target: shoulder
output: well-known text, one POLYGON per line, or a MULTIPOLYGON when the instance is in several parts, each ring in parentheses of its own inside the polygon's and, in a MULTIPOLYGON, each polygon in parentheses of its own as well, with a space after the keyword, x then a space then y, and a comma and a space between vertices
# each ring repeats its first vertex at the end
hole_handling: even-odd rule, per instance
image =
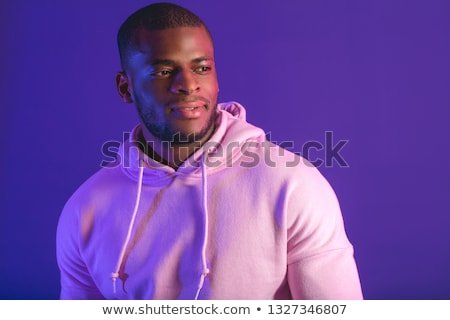
POLYGON ((263 174, 269 176, 266 180, 281 187, 283 191, 282 195, 285 200, 289 204, 290 212, 301 212, 306 216, 310 214, 317 216, 319 213, 324 216, 335 215, 340 215, 340 210, 338 200, 335 191, 325 176, 320 172, 318 168, 305 158, 281 147, 271 142, 265 142, 266 146, 260 149, 260 166, 263 174))
POLYGON ((124 175, 120 167, 116 166, 117 167, 105 167, 100 169, 88 178, 74 191, 65 204, 60 219, 78 219, 87 212, 95 211, 104 206, 125 189, 127 188, 128 184, 133 184, 133 182, 124 175))
POLYGON ((310 161, 298 154, 292 152, 270 141, 265 140, 263 141, 247 141, 242 144, 241 149, 241 153, 240 166, 253 167, 273 175, 281 177, 290 181, 297 181, 300 185, 304 182, 311 182, 313 181, 319 184, 328 183, 321 173, 310 161))
POLYGON ((291 208, 295 207, 300 210, 301 207, 314 206, 320 206, 325 202, 329 204, 337 205, 337 201, 335 193, 329 182, 319 170, 310 162, 305 158, 281 147, 269 141, 246 141, 240 147, 240 158, 232 164, 237 166, 249 174, 247 175, 258 190, 262 189, 266 192, 275 193, 285 202, 290 202, 291 208))

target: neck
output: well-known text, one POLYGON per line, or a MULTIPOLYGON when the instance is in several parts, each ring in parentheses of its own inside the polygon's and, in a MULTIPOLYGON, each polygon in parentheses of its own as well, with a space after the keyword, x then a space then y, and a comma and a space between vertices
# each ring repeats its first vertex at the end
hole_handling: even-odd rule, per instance
POLYGON ((191 143, 181 144, 176 144, 166 141, 161 141, 155 137, 143 127, 142 129, 142 133, 139 137, 140 142, 146 147, 143 151, 154 160, 171 167, 176 170, 180 167, 182 163, 196 151, 203 146, 206 141, 208 141, 214 130, 214 126, 213 125, 206 135, 200 140, 195 141, 191 143))

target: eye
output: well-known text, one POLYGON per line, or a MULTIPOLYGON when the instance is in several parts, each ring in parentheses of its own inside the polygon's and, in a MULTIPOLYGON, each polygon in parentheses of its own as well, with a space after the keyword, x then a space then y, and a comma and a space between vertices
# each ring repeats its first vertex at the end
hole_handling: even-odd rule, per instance
POLYGON ((209 73, 212 69, 210 66, 202 65, 204 66, 200 66, 194 69, 194 73, 195 72, 199 74, 205 74, 209 73))
POLYGON ((154 70, 151 72, 151 76, 155 78, 166 78, 171 76, 173 72, 173 70, 169 69, 162 69, 158 70, 154 70))

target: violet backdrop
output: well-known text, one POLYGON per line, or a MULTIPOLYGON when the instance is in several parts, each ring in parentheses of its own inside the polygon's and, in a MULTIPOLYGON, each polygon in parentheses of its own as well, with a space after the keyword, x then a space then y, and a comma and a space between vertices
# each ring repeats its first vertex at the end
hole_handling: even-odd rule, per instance
MULTIPOLYGON (((237 100, 247 108, 248 120, 271 133, 272 140, 293 142, 293 150, 299 152, 306 141, 325 142, 325 131, 332 131, 334 142, 349 140, 340 152, 349 167, 323 165, 318 168, 332 184, 340 200, 349 238, 354 243, 365 299, 450 299, 450 143, 450 2, 445 0, 378 0, 252 1, 242 0, 212 1, 174 1, 194 11, 207 23, 215 39, 216 61, 220 86, 220 101, 237 100)), ((1 33, 1 142, 0 299, 58 299, 59 277, 55 256, 55 227, 64 203, 81 183, 98 169, 102 160, 101 145, 108 140, 121 140, 122 132, 130 130, 138 120, 133 107, 122 103, 115 90, 114 73, 120 69, 115 39, 118 27, 126 17, 149 1, 87 0, 72 1, 40 0, 3 1, 0 13, 1 33)), ((314 159, 324 158, 323 150, 309 155, 314 159)))

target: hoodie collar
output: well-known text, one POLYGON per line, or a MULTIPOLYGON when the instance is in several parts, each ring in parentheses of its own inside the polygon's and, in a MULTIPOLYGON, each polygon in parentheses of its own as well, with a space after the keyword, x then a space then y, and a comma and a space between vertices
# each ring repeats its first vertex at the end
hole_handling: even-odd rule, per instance
POLYGON ((189 178, 196 178, 200 179, 202 175, 201 163, 202 159, 206 159, 209 155, 214 156, 214 161, 208 162, 215 165, 206 165, 206 170, 210 173, 214 171, 221 170, 231 163, 235 162, 240 157, 240 150, 236 147, 249 140, 261 141, 265 140, 265 133, 260 129, 253 126, 246 122, 246 111, 244 107, 236 102, 228 102, 218 104, 217 109, 218 114, 215 131, 211 137, 202 147, 194 153, 176 170, 160 163, 147 156, 138 146, 138 138, 141 131, 141 123, 134 127, 129 138, 119 147, 118 158, 120 162, 120 166, 125 175, 135 181, 139 180, 139 174, 140 164, 144 165, 142 184, 160 186, 168 184, 175 176, 183 176, 189 178))

